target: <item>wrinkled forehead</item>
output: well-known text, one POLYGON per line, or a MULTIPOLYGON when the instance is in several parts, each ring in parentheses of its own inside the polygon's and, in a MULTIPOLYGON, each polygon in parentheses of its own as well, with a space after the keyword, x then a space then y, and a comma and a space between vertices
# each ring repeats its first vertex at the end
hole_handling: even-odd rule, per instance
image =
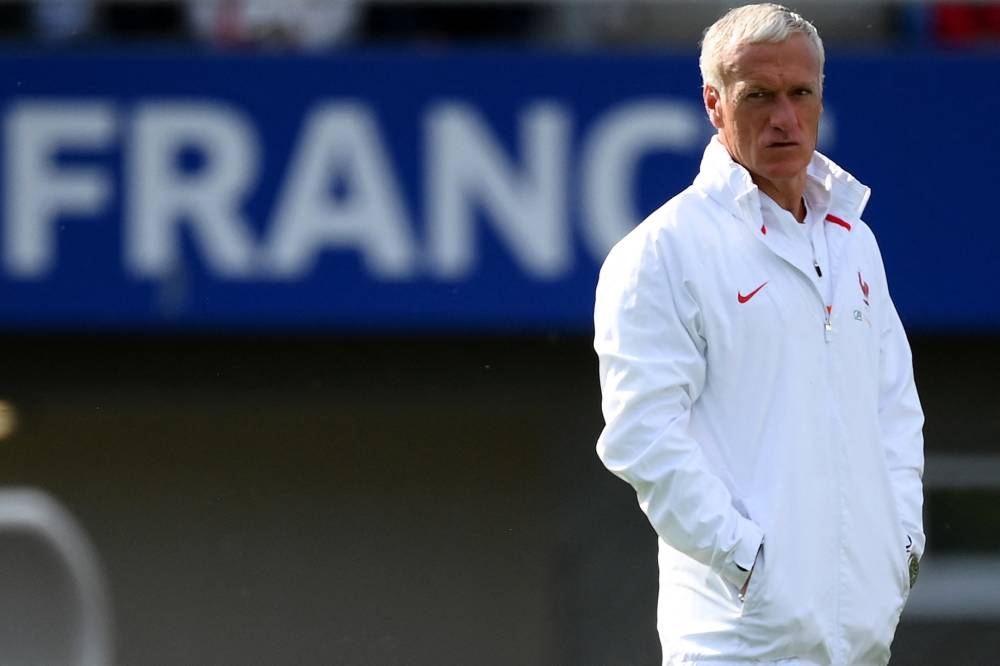
POLYGON ((817 48, 804 34, 794 34, 784 41, 748 43, 738 45, 729 52, 724 62, 724 73, 727 85, 746 84, 789 84, 818 85, 822 79, 820 57, 817 48))

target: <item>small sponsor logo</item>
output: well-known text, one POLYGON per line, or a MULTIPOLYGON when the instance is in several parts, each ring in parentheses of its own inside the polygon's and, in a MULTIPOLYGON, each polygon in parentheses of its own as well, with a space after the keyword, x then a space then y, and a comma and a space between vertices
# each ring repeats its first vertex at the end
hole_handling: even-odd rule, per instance
POLYGON ((754 297, 768 282, 766 281, 744 296, 741 292, 738 292, 738 301, 740 304, 744 304, 754 297))

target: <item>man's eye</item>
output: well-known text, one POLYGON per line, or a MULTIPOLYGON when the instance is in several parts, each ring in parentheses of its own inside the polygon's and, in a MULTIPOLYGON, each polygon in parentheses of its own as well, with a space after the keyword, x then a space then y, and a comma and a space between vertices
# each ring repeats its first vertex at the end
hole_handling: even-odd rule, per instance
POLYGON ((812 90, 810 89, 804 88, 800 88, 795 91, 796 96, 807 96, 812 95, 812 90))
POLYGON ((767 93, 763 91, 751 91, 746 94, 746 99, 764 99, 767 95, 767 93))

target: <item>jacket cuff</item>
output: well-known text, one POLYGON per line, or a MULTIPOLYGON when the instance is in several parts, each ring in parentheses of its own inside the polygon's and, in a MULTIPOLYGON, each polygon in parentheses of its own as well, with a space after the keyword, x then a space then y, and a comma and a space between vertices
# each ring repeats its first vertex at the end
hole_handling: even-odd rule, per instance
POLYGON ((760 527, 748 519, 741 519, 741 537, 736 546, 731 553, 729 558, 721 573, 722 577, 738 588, 742 588, 749 577, 764 539, 764 534, 760 527))
POLYGON ((925 545, 925 538, 922 533, 915 538, 908 533, 907 536, 906 552, 909 554, 914 556, 918 561, 922 558, 924 545, 925 545))

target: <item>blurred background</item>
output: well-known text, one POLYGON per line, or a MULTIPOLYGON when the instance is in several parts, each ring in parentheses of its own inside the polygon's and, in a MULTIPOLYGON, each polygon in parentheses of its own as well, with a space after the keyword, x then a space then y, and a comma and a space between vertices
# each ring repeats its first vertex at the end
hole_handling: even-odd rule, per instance
MULTIPOLYGON (((597 270, 611 243, 692 179, 711 131, 701 107, 697 52, 701 31, 732 5, 714 1, 98 0, 3 0, 0 5, 0 486, 41 488, 67 508, 91 540, 107 581, 117 664, 520 664, 657 664, 655 537, 629 488, 602 469, 593 449, 602 424, 590 315, 597 270)), ((826 109, 820 148, 874 190, 865 218, 879 237, 897 307, 910 335, 925 412, 928 553, 894 645, 894 664, 995 665, 1000 654, 1000 299, 997 295, 1000 236, 992 208, 1000 146, 1000 2, 792 2, 816 24, 827 46, 826 109)))

